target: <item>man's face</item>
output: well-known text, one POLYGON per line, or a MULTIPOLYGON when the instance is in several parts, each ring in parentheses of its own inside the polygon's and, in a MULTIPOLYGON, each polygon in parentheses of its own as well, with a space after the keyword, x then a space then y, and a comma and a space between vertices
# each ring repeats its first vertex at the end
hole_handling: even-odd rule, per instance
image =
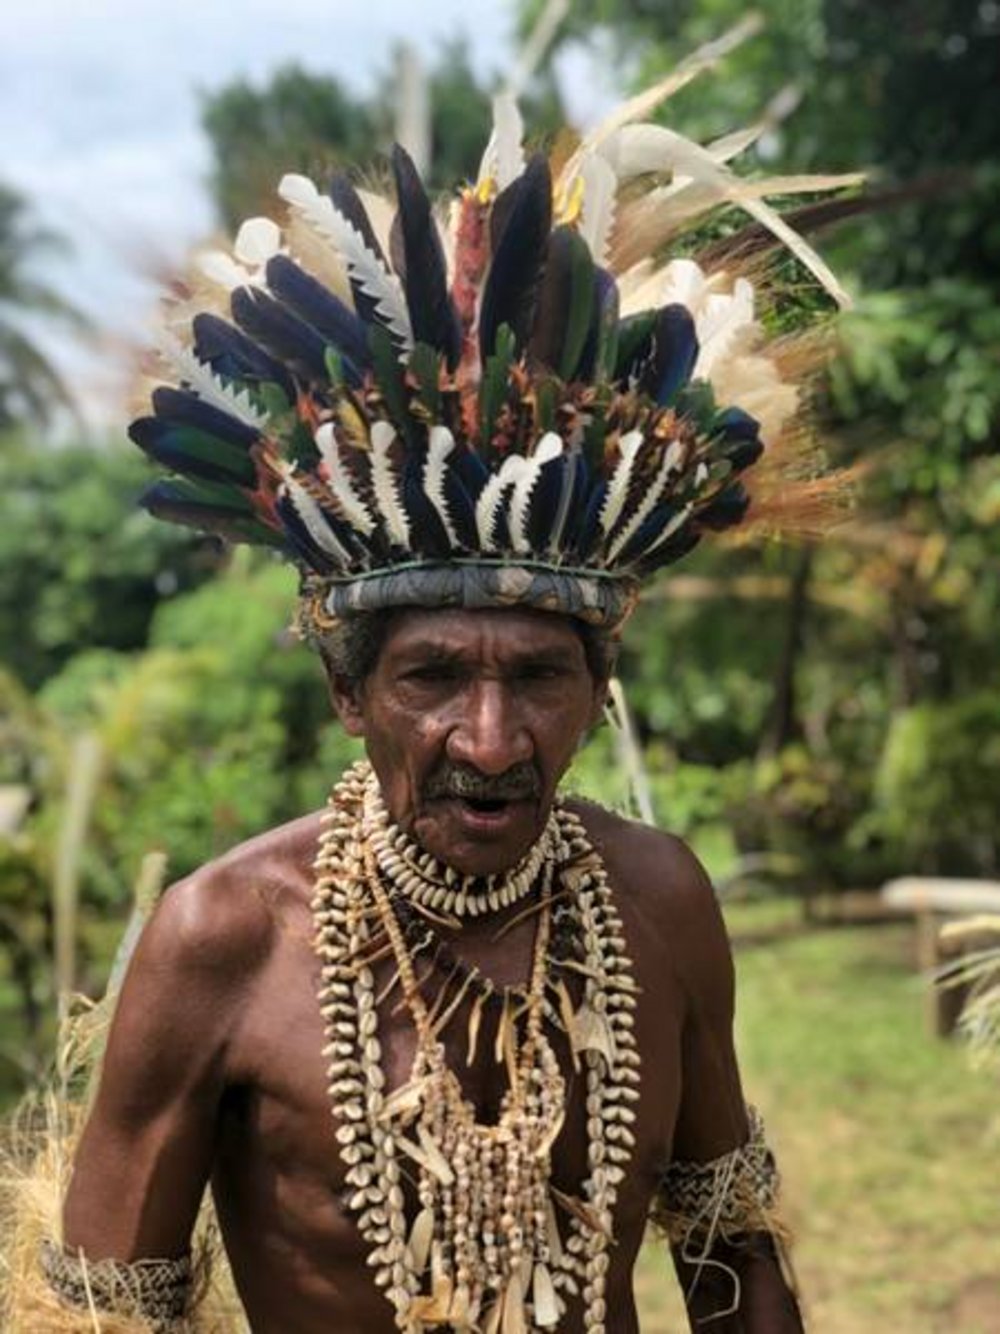
POLYGON ((357 690, 333 683, 334 700, 347 731, 363 738, 392 818, 429 852, 464 874, 490 875, 514 866, 543 830, 560 779, 587 729, 599 718, 606 683, 593 680, 580 637, 568 618, 547 613, 513 610, 462 611, 405 610, 393 619, 373 672, 357 690))

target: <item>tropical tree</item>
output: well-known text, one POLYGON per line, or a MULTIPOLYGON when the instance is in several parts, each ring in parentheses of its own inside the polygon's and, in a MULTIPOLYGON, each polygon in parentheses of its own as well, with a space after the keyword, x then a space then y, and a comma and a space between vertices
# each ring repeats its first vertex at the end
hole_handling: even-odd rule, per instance
POLYGON ((34 271, 42 257, 59 250, 65 244, 57 235, 34 222, 24 198, 12 188, 0 182, 0 433, 19 422, 48 425, 56 409, 72 405, 68 388, 48 357, 39 348, 29 326, 34 320, 54 320, 80 328, 84 323, 79 313, 43 281, 36 277, 34 271))

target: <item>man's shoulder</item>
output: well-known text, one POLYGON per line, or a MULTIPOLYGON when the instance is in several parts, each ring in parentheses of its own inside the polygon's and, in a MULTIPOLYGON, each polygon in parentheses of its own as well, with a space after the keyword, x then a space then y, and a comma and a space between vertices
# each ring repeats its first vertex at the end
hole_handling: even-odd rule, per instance
POLYGON ((311 866, 315 856, 320 826, 320 812, 315 812, 247 839, 168 888, 160 899, 144 934, 145 951, 154 950, 164 963, 187 970, 209 969, 217 976, 230 972, 245 975, 254 972, 267 959, 275 940, 277 927, 290 915, 308 906, 312 885, 311 866))
POLYGON ((715 895, 708 877, 696 855, 682 839, 670 833, 622 816, 594 802, 577 799, 569 804, 582 820, 595 847, 604 860, 612 882, 630 901, 640 903, 654 914, 666 917, 700 915, 715 907, 715 895))

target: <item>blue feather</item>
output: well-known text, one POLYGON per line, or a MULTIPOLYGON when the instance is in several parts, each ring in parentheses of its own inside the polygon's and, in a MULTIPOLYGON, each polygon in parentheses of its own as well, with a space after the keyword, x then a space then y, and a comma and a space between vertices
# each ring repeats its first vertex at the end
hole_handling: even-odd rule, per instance
POLYGON ((266 272, 268 285, 274 294, 321 335, 325 341, 335 347, 342 359, 346 379, 355 389, 361 385, 364 371, 370 368, 371 358, 365 326, 348 306, 287 256, 275 255, 268 262, 266 272))
POLYGON ((750 497, 741 483, 737 481, 729 484, 711 501, 695 513, 699 526, 716 531, 722 531, 739 523, 745 514, 750 502, 750 497))
POLYGON ((719 414, 715 420, 713 434, 718 433, 722 446, 720 452, 722 457, 728 460, 736 471, 741 471, 755 463, 763 453, 764 447, 759 434, 759 423, 755 418, 741 409, 732 407, 719 414))
POLYGON ((679 392, 688 383, 697 359, 699 347, 692 316, 686 307, 675 303, 663 307, 658 311, 652 338, 652 357, 642 376, 641 388, 652 396, 660 406, 670 406, 679 392))
POLYGON ((526 530, 532 551, 543 552, 549 544, 567 470, 570 465, 567 455, 563 454, 546 463, 541 467, 528 504, 526 530))
POLYGON ((326 360, 326 342, 315 329, 259 288, 244 287, 235 289, 231 296, 232 314, 240 328, 256 343, 282 362, 301 381, 325 383, 328 379, 326 360))
POLYGON ((575 558, 582 563, 593 554, 594 549, 603 538, 600 526, 600 513, 607 495, 608 483, 606 479, 600 479, 592 489, 574 538, 573 547, 575 558))
POLYGON ((194 355, 225 380, 254 385, 272 383, 278 386, 291 404, 296 400, 295 386, 285 367, 238 330, 220 318, 210 313, 200 313, 193 318, 194 355))
POLYGON ((235 446, 197 428, 156 417, 145 417, 134 420, 128 428, 128 435, 145 453, 171 470, 186 476, 252 488, 256 485, 256 467, 245 447, 235 446))

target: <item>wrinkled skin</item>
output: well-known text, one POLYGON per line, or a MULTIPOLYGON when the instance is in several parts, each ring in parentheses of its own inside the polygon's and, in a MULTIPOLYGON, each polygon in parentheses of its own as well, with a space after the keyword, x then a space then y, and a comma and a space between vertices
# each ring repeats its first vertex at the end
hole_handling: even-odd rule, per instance
MULTIPOLYGON (((238 1288, 255 1334, 391 1334, 391 1307, 373 1286, 349 1211, 325 1076, 309 903, 320 820, 315 814, 253 839, 167 892, 146 928, 127 976, 109 1043, 99 1094, 81 1143, 65 1208, 65 1241, 93 1258, 182 1255, 206 1184, 210 1181, 238 1288)), ((604 684, 590 678, 578 633, 564 618, 525 612, 411 612, 394 619, 374 672, 359 690, 337 680, 330 687, 346 728, 364 738, 392 815, 431 851, 465 872, 489 873, 515 864, 543 827, 560 777, 601 708, 604 684)), ((671 1158, 710 1160, 744 1140, 747 1128, 732 1041, 733 978, 730 955, 713 893, 696 860, 678 840, 581 802, 577 808, 608 869, 641 992, 635 1027, 643 1067, 633 1163, 619 1191, 608 1285, 608 1334, 637 1331, 631 1274, 656 1178, 671 1158)), ((724 1257, 742 1280, 739 1312, 711 1321, 714 1334, 796 1334, 802 1324, 768 1248, 757 1244, 724 1257)), ((535 923, 523 919, 498 940, 494 933, 508 914, 464 924, 452 946, 500 986, 522 983, 527 975, 535 923)), ((494 1116, 505 1086, 486 1027, 474 1063, 466 1069, 464 1006, 444 1032, 451 1062, 483 1119, 494 1116)), ((568 1115, 552 1154, 554 1182, 575 1194, 587 1166, 582 1088, 556 1035, 568 1088, 568 1115)), ((414 1051, 412 1026, 390 997, 378 1013, 388 1087, 405 1083, 414 1051)), ((706 1268, 688 1297, 692 1321, 717 1314, 732 1302, 732 1283, 706 1268)), ((572 1334, 582 1330, 581 1306, 571 1304, 559 1328, 572 1334)))

